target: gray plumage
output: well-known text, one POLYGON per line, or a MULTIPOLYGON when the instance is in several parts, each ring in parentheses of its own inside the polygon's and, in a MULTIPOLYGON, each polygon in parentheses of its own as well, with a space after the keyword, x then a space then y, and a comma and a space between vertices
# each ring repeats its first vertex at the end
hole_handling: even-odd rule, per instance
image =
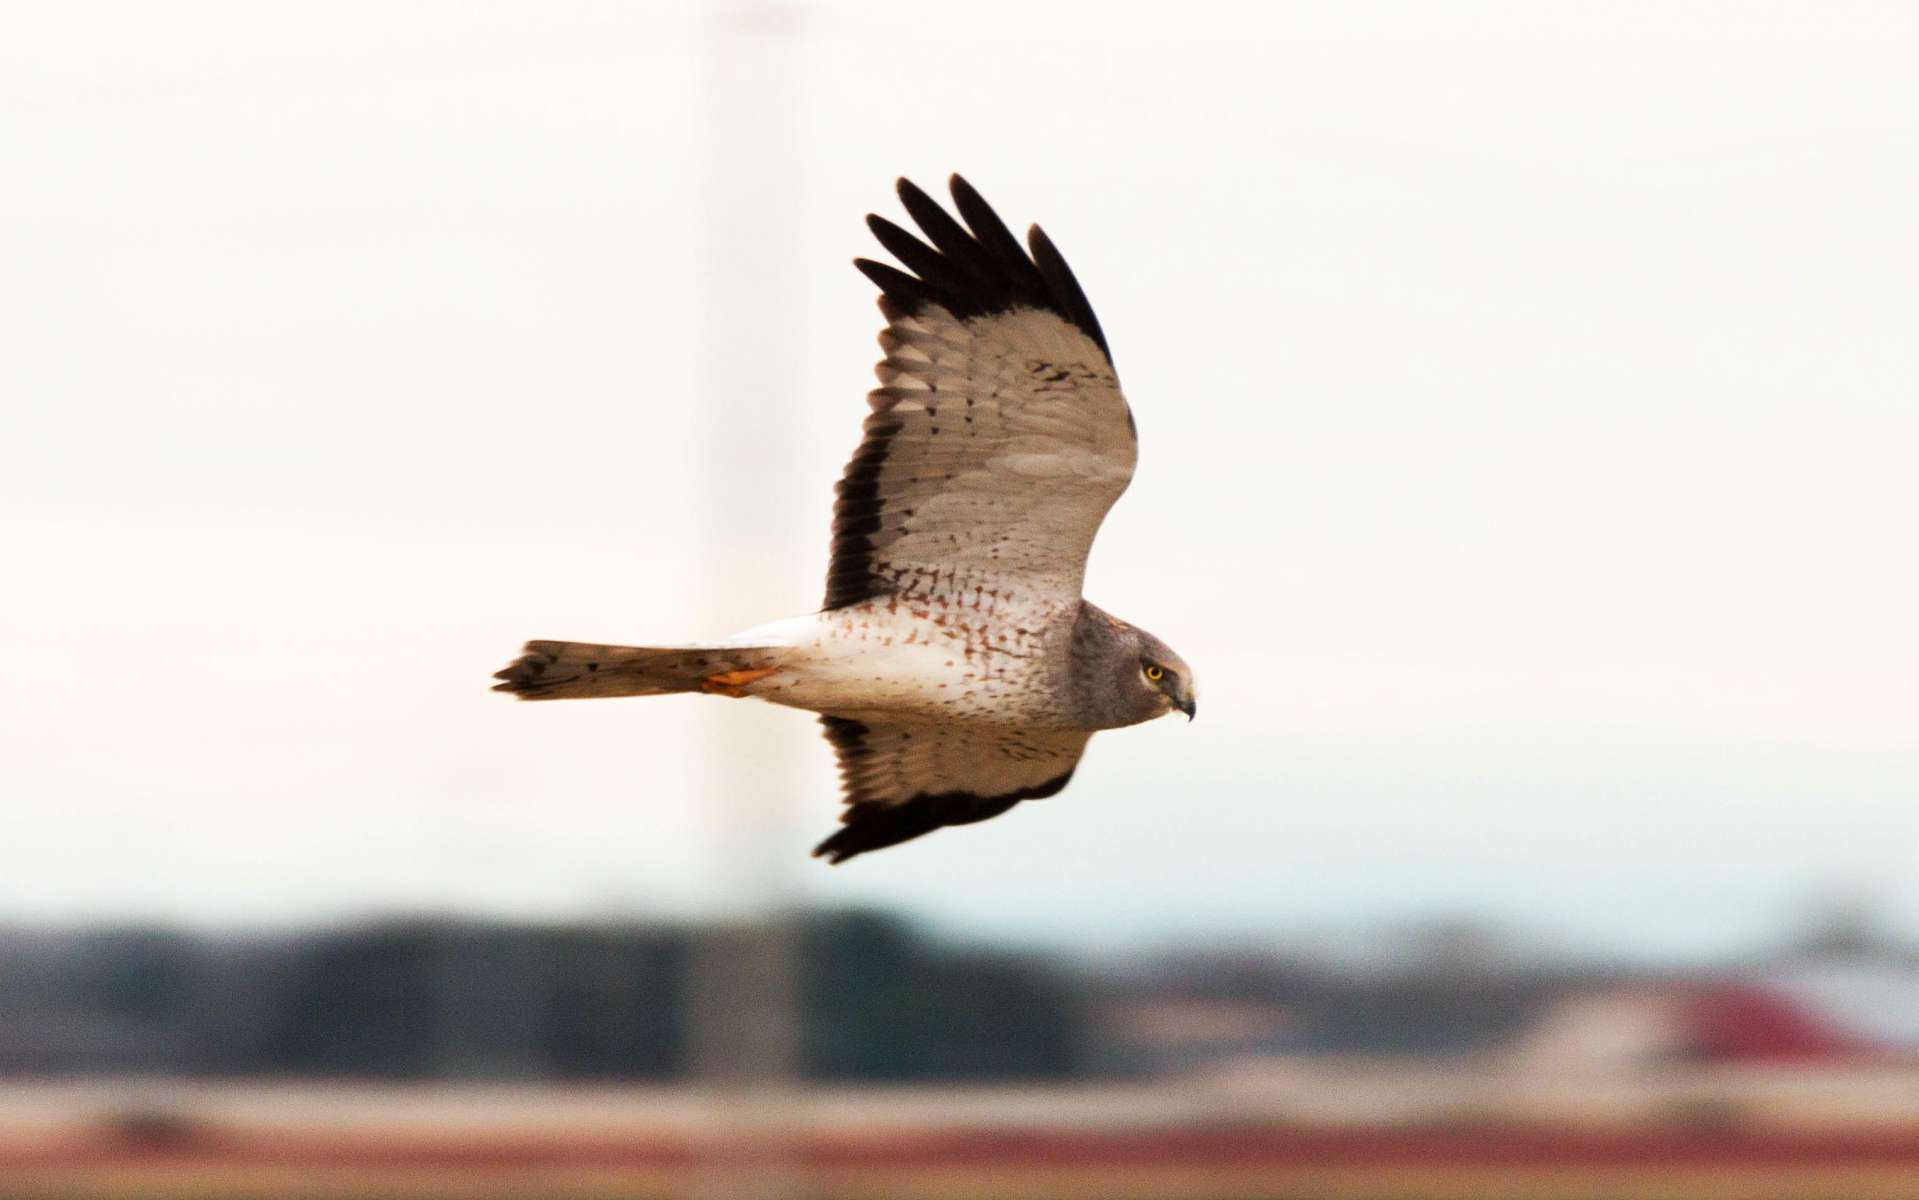
POLYGON ((1066 649, 1066 680, 1061 693, 1066 710, 1077 727, 1093 730, 1115 729, 1138 724, 1166 714, 1168 705, 1185 712, 1196 703, 1189 690, 1180 690, 1182 683, 1190 682, 1190 672, 1176 653, 1152 634, 1111 616, 1088 602, 1082 602, 1072 626, 1066 649), (1160 684, 1142 688, 1144 662, 1172 668, 1169 677, 1160 684))
POLYGON ((1103 517, 1130 481, 1137 453, 1136 429, 1091 307, 1056 247, 1034 226, 1027 252, 963 179, 951 187, 962 225, 904 179, 899 194, 926 241, 880 218, 868 218, 877 237, 912 273, 862 259, 855 264, 883 290, 882 358, 864 435, 838 486, 826 603, 819 613, 758 627, 718 645, 625 648, 538 640, 498 676, 498 689, 532 700, 704 691, 817 711, 839 763, 846 801, 841 828, 814 851, 834 863, 950 825, 975 823, 1064 788, 1093 733, 1197 708, 1192 672, 1164 642, 1082 600, 1086 556, 1103 517))

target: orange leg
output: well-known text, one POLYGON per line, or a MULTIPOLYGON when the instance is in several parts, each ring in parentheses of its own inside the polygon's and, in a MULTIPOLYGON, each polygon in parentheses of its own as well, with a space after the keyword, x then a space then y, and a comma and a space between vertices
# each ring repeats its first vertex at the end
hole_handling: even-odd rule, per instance
POLYGON ((738 698, 746 696, 745 686, 778 672, 782 668, 770 667, 766 668, 733 670, 716 674, 703 679, 701 687, 704 692, 738 698))

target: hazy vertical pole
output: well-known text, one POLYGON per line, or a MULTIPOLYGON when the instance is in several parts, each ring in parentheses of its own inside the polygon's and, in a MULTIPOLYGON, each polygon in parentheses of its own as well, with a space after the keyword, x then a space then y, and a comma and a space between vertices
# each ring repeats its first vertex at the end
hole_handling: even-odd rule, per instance
MULTIPOLYGON (((699 200, 702 219, 699 368, 704 441, 699 504, 708 552, 704 609, 718 634, 798 611, 791 600, 804 550, 795 500, 807 486, 793 467, 792 447, 801 440, 805 272, 798 247, 803 186, 799 10, 776 0, 724 0, 703 13, 699 200)), ((790 755, 793 714, 742 704, 710 712, 706 752, 714 877, 728 920, 701 939, 690 998, 692 1067, 715 1104, 708 1163, 693 1192, 717 1200, 776 1200, 794 1193, 789 1142, 798 1047, 791 863, 780 836, 803 764, 790 755)))

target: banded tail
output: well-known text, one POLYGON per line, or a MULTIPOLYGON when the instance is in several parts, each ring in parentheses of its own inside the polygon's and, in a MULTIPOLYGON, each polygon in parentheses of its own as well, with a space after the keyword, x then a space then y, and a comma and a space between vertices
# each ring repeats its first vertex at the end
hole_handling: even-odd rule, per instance
POLYGON ((503 681, 492 688, 528 700, 638 696, 698 692, 738 696, 742 687, 777 671, 779 647, 725 646, 634 647, 553 641, 527 642, 523 655, 493 677, 503 681))

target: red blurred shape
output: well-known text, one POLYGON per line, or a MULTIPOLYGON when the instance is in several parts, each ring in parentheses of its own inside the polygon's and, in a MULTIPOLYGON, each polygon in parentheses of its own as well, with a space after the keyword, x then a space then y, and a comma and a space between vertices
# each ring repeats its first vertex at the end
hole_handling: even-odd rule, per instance
POLYGON ((1878 1057, 1880 1048, 1840 1029, 1827 1018, 1796 999, 1766 987, 1740 983, 1717 983, 1699 986, 1683 1001, 1683 1018, 1692 1050, 1697 1057, 1712 1061, 1791 1062, 1850 1060, 1878 1057))

